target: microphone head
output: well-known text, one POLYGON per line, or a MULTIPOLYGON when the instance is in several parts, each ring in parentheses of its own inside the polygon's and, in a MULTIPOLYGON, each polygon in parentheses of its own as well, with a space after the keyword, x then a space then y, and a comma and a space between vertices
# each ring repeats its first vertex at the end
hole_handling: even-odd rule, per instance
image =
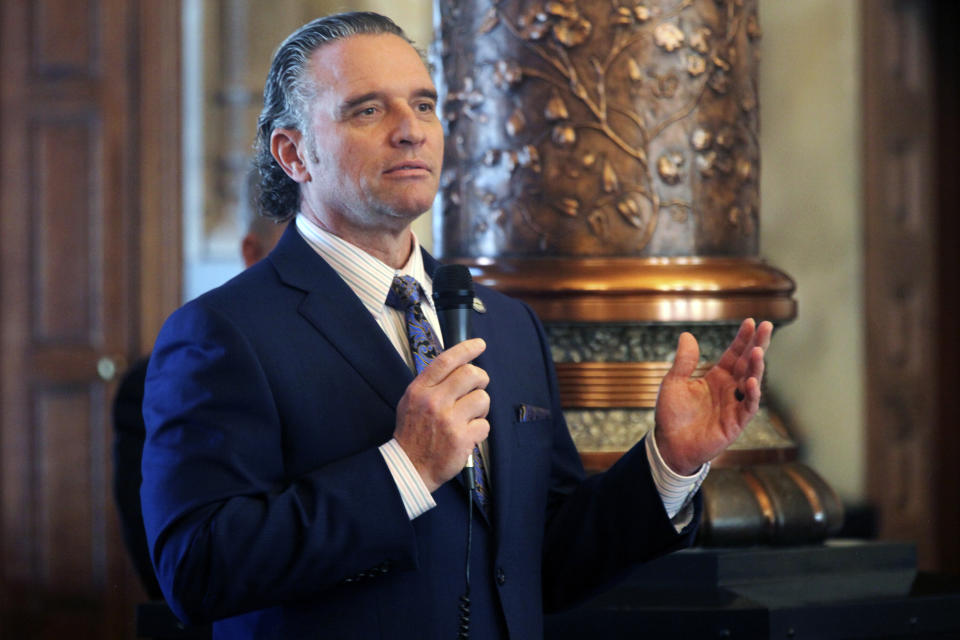
POLYGON ((474 289, 472 277, 467 267, 459 264, 451 264, 449 265, 440 265, 433 274, 433 296, 437 309, 444 309, 458 307, 472 307, 474 295, 474 289))

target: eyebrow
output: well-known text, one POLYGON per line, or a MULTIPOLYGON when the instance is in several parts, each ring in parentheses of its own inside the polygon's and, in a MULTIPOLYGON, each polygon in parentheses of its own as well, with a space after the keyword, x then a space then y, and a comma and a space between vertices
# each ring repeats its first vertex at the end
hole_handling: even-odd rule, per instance
MULTIPOLYGON (((383 92, 374 91, 349 98, 338 107, 337 112, 339 116, 343 116, 356 107, 367 102, 375 100, 384 100, 385 96, 383 92)), ((427 98, 435 102, 438 102, 438 95, 436 91, 430 88, 423 88, 413 92, 413 97, 418 98, 427 98)))

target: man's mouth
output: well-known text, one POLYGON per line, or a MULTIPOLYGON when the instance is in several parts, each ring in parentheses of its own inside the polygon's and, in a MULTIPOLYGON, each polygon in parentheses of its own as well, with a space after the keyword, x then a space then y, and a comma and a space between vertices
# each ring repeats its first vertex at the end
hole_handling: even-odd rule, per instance
POLYGON ((395 165, 384 172, 386 174, 396 174, 424 172, 430 172, 430 168, 426 163, 419 161, 406 161, 395 165))

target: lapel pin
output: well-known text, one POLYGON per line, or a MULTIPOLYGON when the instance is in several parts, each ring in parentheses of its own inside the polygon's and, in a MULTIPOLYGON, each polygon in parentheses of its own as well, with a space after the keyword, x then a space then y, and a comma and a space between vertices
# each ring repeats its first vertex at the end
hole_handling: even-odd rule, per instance
POLYGON ((477 297, 473 297, 473 310, 478 313, 485 314, 487 310, 482 300, 477 297))

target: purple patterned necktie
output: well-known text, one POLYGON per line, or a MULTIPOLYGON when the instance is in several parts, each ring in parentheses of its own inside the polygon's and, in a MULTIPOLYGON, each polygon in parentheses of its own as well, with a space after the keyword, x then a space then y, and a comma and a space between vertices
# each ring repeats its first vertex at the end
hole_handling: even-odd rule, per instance
MULTIPOLYGON (((439 340, 423 313, 421 302, 426 296, 419 284, 412 276, 394 276, 386 302, 388 306, 404 312, 407 335, 417 374, 421 373, 437 356, 441 350, 439 340)), ((489 517, 490 513, 490 501, 486 478, 485 463, 478 447, 475 445, 473 454, 475 462, 474 472, 477 501, 489 517)))

